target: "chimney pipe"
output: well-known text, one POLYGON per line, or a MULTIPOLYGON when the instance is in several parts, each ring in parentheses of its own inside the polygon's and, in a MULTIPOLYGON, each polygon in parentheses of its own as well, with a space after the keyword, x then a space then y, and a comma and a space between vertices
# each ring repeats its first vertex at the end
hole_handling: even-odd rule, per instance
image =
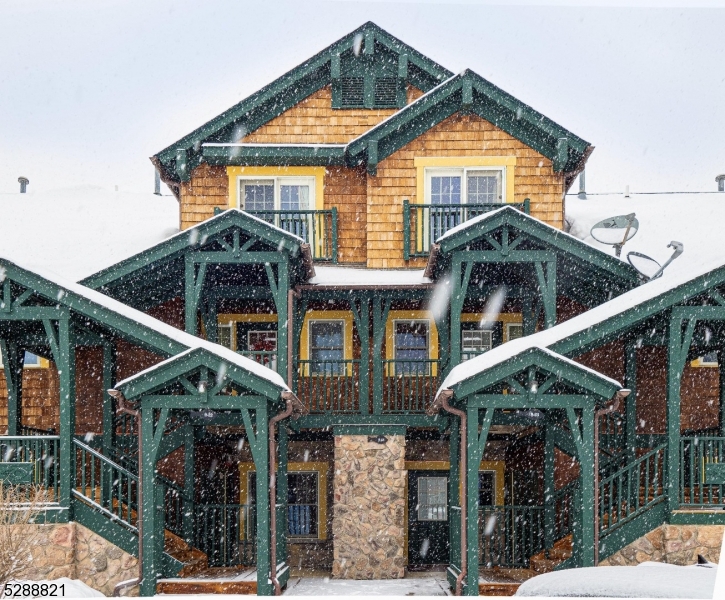
POLYGON ((22 176, 18 178, 18 182, 20 183, 20 193, 26 193, 27 189, 27 185, 29 184, 29 179, 25 177, 22 176))
POLYGON ((585 176, 585 172, 583 169, 579 175, 579 189, 578 198, 583 200, 587 200, 586 191, 585 176))
POLYGON ((718 192, 725 192, 725 174, 720 174, 715 178, 718 185, 718 192))
POLYGON ((160 174, 157 168, 155 171, 155 175, 154 194, 160 196, 161 196, 161 183, 160 174))

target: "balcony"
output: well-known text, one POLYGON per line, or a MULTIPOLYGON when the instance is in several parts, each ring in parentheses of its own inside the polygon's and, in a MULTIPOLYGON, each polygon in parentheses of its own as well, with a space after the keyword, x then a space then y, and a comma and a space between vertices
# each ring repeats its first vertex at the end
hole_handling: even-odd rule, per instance
POLYGON ((516 208, 530 214, 530 201, 527 199, 522 202, 514 203, 464 204, 412 204, 407 200, 403 200, 404 254, 404 259, 427 257, 433 242, 453 228, 471 219, 506 206, 516 208))
POLYGON ((317 261, 325 261, 337 264, 338 258, 338 222, 337 207, 327 210, 250 210, 245 212, 276 226, 305 240, 310 246, 313 259, 317 261))

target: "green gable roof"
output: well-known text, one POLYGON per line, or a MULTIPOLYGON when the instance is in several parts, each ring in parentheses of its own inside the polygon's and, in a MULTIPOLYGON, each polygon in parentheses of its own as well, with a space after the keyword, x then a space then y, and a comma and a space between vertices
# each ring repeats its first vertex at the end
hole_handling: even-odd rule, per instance
POLYGON ((464 111, 480 116, 551 160, 555 172, 563 172, 566 176, 567 188, 581 170, 593 148, 590 144, 470 70, 449 79, 347 145, 348 161, 371 164, 379 162, 456 112, 464 111))
POLYGON ((351 52, 362 43, 366 53, 372 48, 388 56, 404 57, 406 81, 425 92, 433 88, 442 81, 451 77, 452 73, 371 22, 368 22, 250 96, 155 155, 151 159, 161 173, 163 179, 173 187, 181 181, 187 181, 192 169, 202 162, 201 144, 207 142, 236 142, 237 132, 242 131, 252 132, 326 85, 331 84, 333 75, 333 61, 339 66, 339 57, 351 52))

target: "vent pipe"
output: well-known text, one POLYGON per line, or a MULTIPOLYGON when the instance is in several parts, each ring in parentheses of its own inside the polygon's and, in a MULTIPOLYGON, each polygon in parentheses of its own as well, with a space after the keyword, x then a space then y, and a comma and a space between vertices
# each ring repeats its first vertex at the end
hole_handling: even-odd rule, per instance
POLYGON ((725 174, 719 174, 715 179, 718 185, 718 192, 725 192, 725 174))
POLYGON ((587 199, 586 192, 585 176, 585 172, 583 169, 579 176, 579 189, 578 198, 583 200, 587 199))
POLYGON ((25 177, 22 176, 18 178, 18 182, 20 183, 20 193, 24 193, 23 194, 27 192, 27 186, 29 183, 29 179, 25 177))
POLYGON ((155 171, 155 175, 154 194, 160 196, 161 194, 161 184, 160 173, 157 168, 155 171))

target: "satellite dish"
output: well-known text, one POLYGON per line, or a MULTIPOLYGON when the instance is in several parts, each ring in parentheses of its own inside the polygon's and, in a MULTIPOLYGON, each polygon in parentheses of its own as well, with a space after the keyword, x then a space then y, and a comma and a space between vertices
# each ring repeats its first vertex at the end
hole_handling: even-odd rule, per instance
POLYGON ((616 256, 620 256, 622 247, 626 242, 635 236, 639 228, 639 223, 634 212, 629 214, 611 217, 603 220, 595 224, 590 231, 591 236, 597 241, 601 243, 611 245, 615 248, 616 256))
POLYGON ((648 256, 638 252, 629 252, 627 255, 628 262, 642 275, 649 281, 660 277, 665 269, 669 264, 683 253, 685 247, 682 243, 675 241, 671 241, 667 247, 674 249, 673 253, 670 258, 666 261, 664 265, 660 266, 658 262, 648 256))

